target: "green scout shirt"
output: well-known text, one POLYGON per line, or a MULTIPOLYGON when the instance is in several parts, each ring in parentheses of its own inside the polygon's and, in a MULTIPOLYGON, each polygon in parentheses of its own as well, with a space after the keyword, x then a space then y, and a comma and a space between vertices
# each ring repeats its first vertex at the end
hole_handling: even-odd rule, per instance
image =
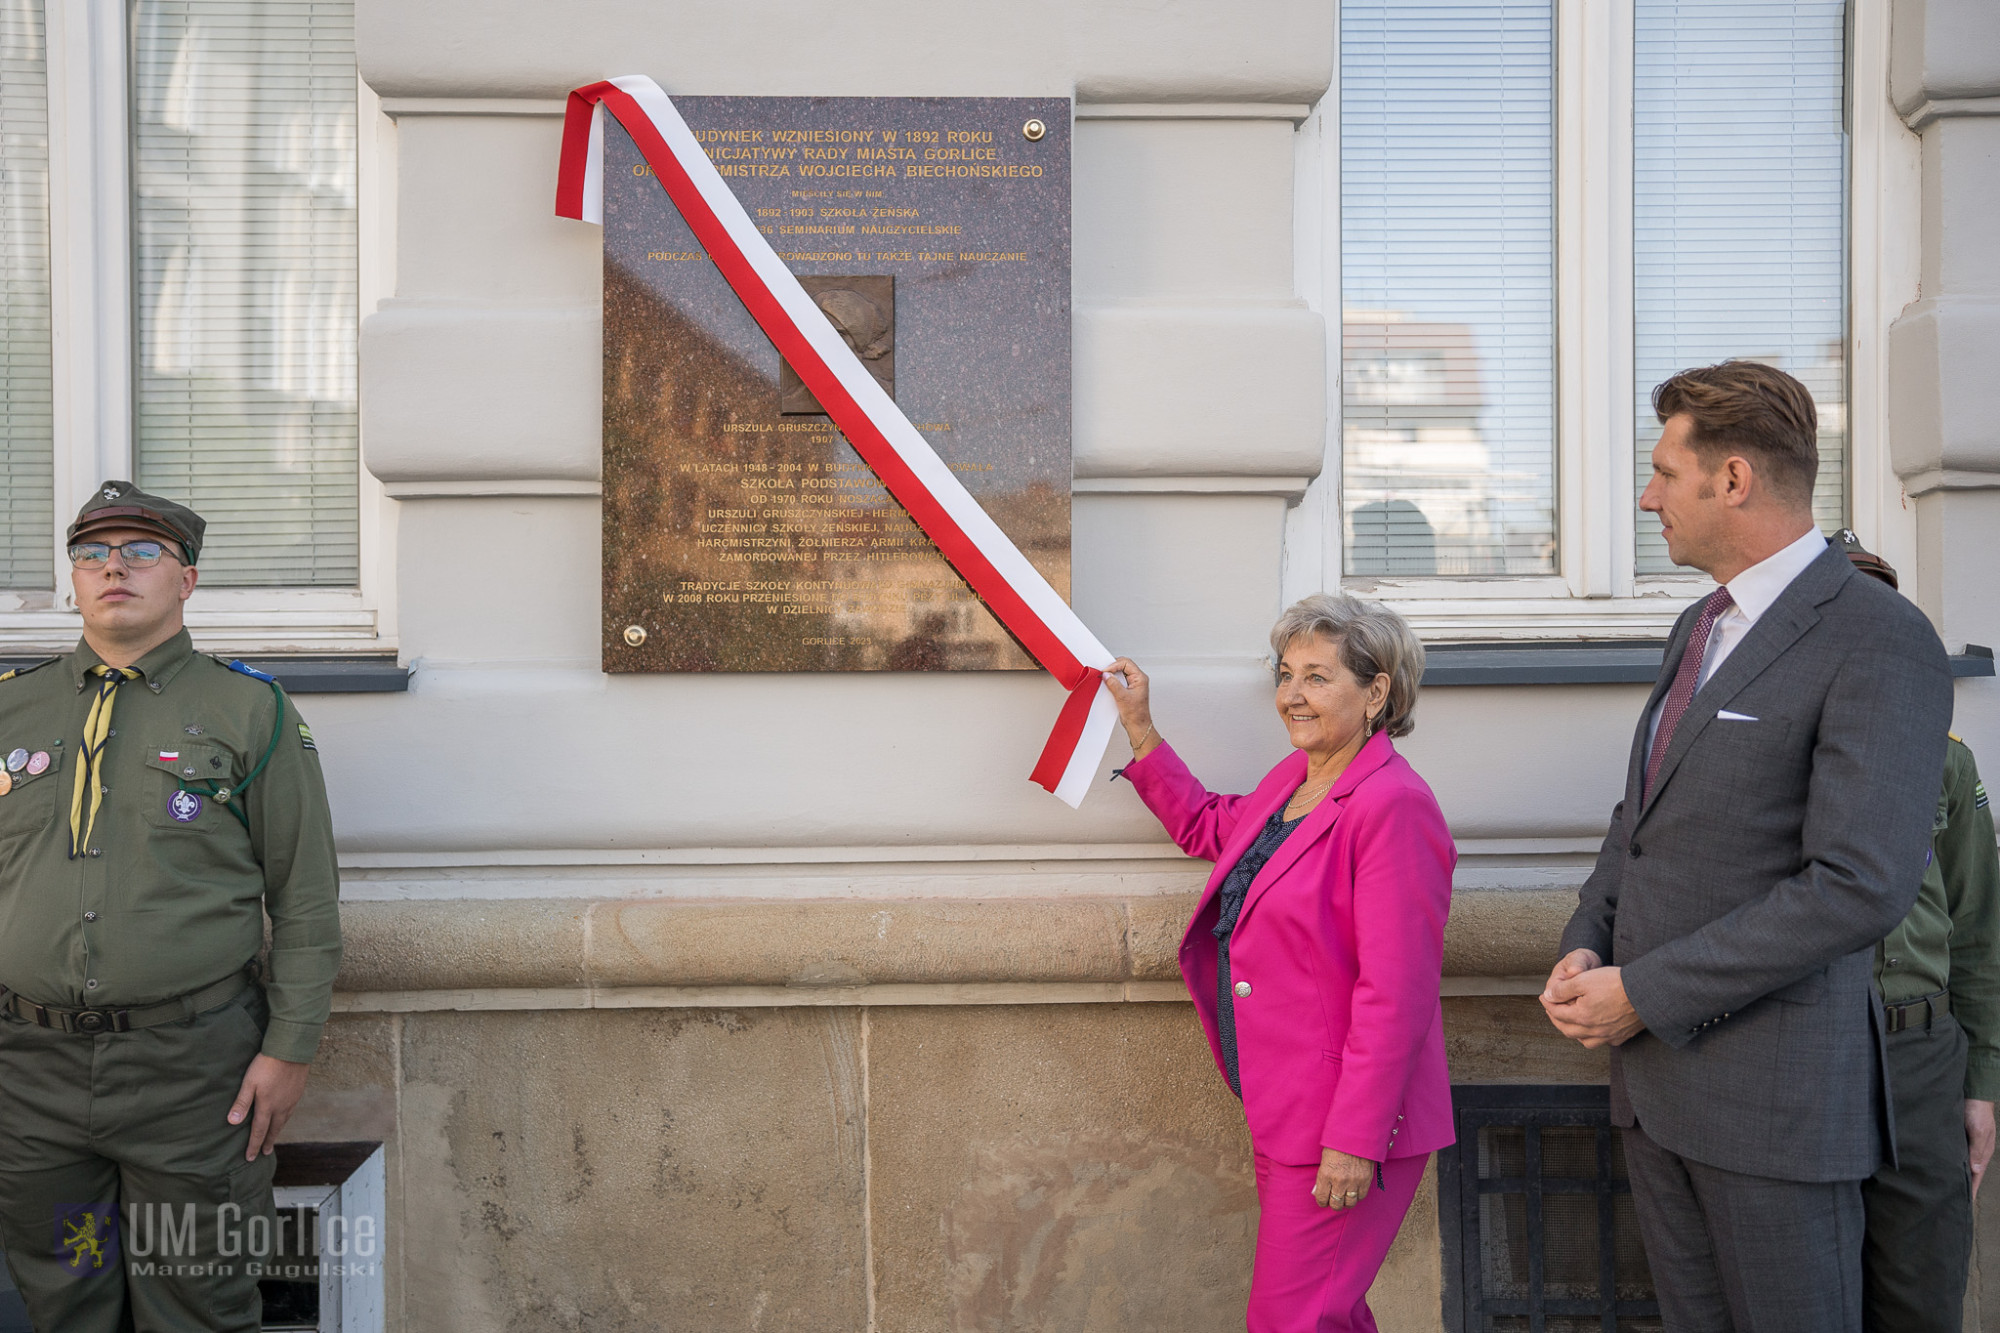
POLYGON ((1948 989, 1952 1012, 1966 1032, 1969 1045, 1965 1097, 2000 1101, 2000 862, 1988 799, 1970 750, 1954 735, 1949 742, 1942 791, 1934 818, 1932 849, 1916 904, 1903 922, 1876 948, 1876 981, 1885 1002, 1898 1003, 1948 989))
POLYGON ((0 983, 32 1000, 62 1007, 128 1008, 155 1003, 198 990, 245 967, 263 946, 265 912, 272 923, 267 983, 271 1016, 262 1052, 287 1061, 310 1061, 330 1009, 331 987, 341 958, 336 861, 323 778, 310 733, 288 699, 270 762, 241 797, 233 791, 271 747, 278 699, 269 685, 195 652, 185 630, 134 664, 143 676, 117 687, 102 764, 103 798, 86 852, 69 858, 71 794, 86 721, 99 681, 86 673, 102 659, 83 642, 68 656, 0 681, 0 759, 18 748, 51 756, 43 773, 13 772, 13 787, 0 801, 0 983), (212 794, 182 823, 194 803, 178 793, 213 791, 224 786, 247 816, 248 829, 212 794))

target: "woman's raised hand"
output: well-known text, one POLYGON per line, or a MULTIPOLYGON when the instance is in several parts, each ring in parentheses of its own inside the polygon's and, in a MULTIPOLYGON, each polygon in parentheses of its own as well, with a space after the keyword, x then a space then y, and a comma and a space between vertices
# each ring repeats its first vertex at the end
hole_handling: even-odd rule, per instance
POLYGON ((1135 758, 1142 758, 1161 743, 1150 712, 1150 682, 1145 673, 1129 658, 1120 657, 1113 662, 1104 674, 1107 685, 1115 702, 1135 758))

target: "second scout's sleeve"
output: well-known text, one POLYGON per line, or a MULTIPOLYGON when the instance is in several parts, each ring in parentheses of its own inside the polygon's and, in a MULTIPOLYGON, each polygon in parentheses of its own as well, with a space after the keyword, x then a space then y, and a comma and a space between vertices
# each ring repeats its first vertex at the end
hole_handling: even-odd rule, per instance
POLYGON ((336 859, 329 806, 315 740, 287 696, 277 746, 267 767, 247 793, 247 811, 253 848, 263 869, 266 910, 271 922, 272 942, 267 987, 271 1014, 261 1052, 278 1059, 301 1063, 312 1060, 330 1010, 332 989, 342 956, 336 859))
POLYGON ((2000 862, 1991 810, 1971 752, 1956 741, 1950 747, 1946 769, 1948 824, 1934 840, 1952 922, 1949 982, 1952 1011, 1969 1038, 1964 1097, 1992 1101, 2000 1100, 2000 862))

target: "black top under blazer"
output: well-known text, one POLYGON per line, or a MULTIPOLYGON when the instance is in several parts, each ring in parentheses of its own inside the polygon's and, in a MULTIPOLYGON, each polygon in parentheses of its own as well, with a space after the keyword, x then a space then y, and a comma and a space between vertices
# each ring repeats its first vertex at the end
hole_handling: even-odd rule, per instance
POLYGON ((1835 544, 1795 578, 1697 693, 1674 733, 1650 800, 1641 803, 1650 717, 1672 682, 1699 611, 1698 602, 1681 616, 1633 740, 1624 795, 1561 943, 1563 952, 1586 947, 1622 970, 1626 994, 1647 1028, 1611 1054, 1612 1118, 1683 1157, 1735 1172, 1796 1181, 1859 1180, 1877 1169, 1890 1131, 1880 1004, 1872 984, 1872 947, 1908 914, 1920 887, 1954 702, 1949 662, 1936 632, 1914 605, 1875 579, 1859 575, 1835 544), (1718 719, 1720 709, 1756 720, 1718 719))

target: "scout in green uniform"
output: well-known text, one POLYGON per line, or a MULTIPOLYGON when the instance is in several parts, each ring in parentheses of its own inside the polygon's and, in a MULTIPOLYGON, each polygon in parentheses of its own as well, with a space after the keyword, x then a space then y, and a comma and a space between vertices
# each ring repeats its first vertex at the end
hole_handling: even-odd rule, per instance
POLYGON ((0 677, 0 1242, 35 1327, 43 1333, 257 1329, 262 1321, 255 1262, 272 1254, 272 1144, 302 1094, 340 958, 336 868, 326 796, 312 737, 295 709, 268 678, 195 652, 182 622, 205 525, 193 512, 116 480, 99 489, 69 530, 75 596, 85 633, 73 653, 0 677), (272 936, 267 967, 258 968, 267 912, 272 936))
MULTIPOLYGON (((1888 1056, 1898 1163, 1884 1166, 1865 1184, 1864 1321, 1871 1333, 1959 1333, 1973 1237, 1973 1200, 1995 1147, 1995 1100, 2000 1098, 2000 861, 1988 799, 1969 748, 1952 735, 1919 897, 1908 917, 1876 948, 1876 983, 1886 1007, 1888 1056)), ((1837 535, 1857 567, 1896 587, 1895 572, 1844 530, 1837 535)))

